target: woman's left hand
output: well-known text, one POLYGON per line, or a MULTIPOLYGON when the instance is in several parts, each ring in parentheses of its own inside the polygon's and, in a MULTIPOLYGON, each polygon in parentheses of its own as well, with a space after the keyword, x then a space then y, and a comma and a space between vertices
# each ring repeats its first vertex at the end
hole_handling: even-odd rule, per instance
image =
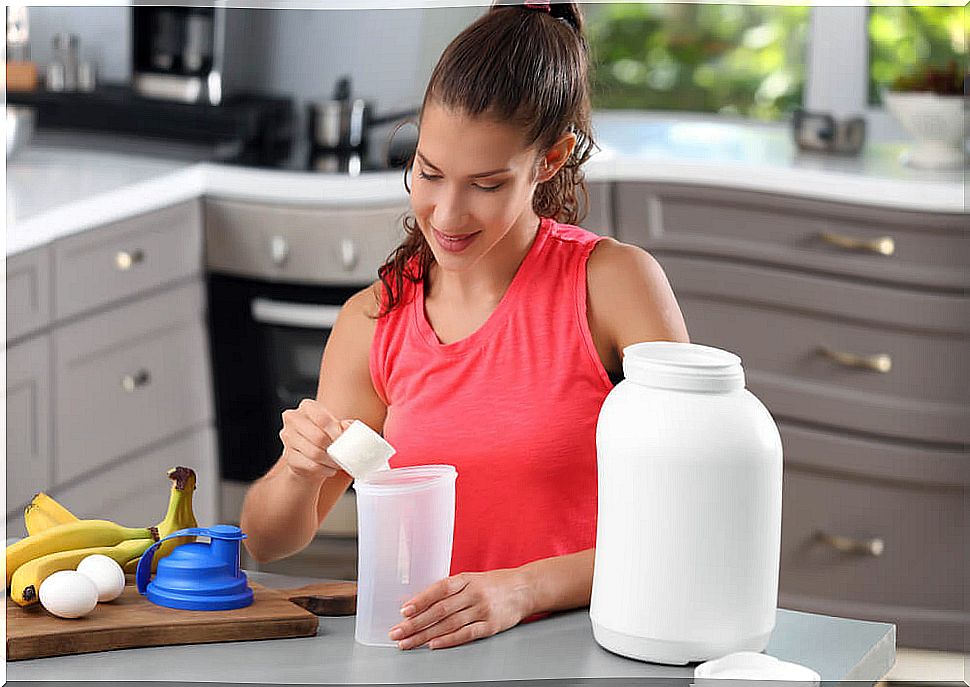
POLYGON ((532 594, 528 580, 521 570, 513 568, 476 573, 463 573, 440 580, 404 604, 401 610, 406 619, 390 630, 389 638, 398 642, 399 649, 409 649, 428 644, 431 649, 451 647, 496 634, 514 626, 530 615, 532 594))

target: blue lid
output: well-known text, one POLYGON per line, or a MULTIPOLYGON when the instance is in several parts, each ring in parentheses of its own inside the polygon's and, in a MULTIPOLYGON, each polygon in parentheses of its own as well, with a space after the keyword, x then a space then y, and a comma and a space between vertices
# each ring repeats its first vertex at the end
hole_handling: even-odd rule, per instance
POLYGON ((188 610, 227 610, 249 606, 253 600, 253 590, 248 586, 246 574, 240 569, 240 542, 246 535, 237 527, 229 525, 216 525, 209 528, 190 528, 177 531, 154 543, 140 558, 136 573, 136 584, 139 592, 157 605, 188 610), (181 545, 159 561, 154 581, 149 582, 155 549, 163 542, 171 538, 191 535, 209 537, 210 543, 195 542, 181 545))

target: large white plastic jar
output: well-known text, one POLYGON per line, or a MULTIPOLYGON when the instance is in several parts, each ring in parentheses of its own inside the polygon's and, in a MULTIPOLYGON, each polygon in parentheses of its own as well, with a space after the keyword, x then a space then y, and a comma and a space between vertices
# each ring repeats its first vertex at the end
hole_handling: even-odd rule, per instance
POLYGON ((671 342, 644 342, 624 348, 624 379, 609 393, 601 409, 596 432, 598 471, 598 516, 594 574, 590 613, 595 640, 611 652, 642 660, 672 664, 704 661, 737 651, 762 651, 775 625, 781 531, 782 445, 774 420, 760 401, 745 389, 740 357, 712 347, 671 342))

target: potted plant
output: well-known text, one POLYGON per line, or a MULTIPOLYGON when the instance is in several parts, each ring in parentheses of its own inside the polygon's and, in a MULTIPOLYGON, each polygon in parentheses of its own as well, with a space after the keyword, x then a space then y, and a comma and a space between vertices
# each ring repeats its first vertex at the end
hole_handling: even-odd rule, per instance
POLYGON ((956 61, 952 59, 946 68, 928 66, 915 74, 902 76, 896 79, 889 88, 883 90, 882 96, 887 108, 900 123, 916 140, 916 144, 904 152, 903 163, 911 166, 926 169, 954 169, 964 167, 967 157, 965 142, 967 136, 966 113, 966 88, 970 76, 959 69, 956 61))

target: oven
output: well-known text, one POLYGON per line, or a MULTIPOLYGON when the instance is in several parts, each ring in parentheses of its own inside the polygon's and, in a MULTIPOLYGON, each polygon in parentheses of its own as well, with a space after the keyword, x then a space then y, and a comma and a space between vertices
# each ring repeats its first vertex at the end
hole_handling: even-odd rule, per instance
MULTIPOLYGON (((401 218, 407 204, 336 206, 283 205, 205 198, 207 313, 212 363, 220 472, 220 522, 237 523, 247 488, 277 461, 283 448, 279 435, 283 410, 296 407, 302 398, 315 398, 322 354, 338 313, 346 299, 375 280, 377 269, 402 238, 401 218)), ((353 490, 348 491, 323 522, 314 543, 305 551, 263 569, 353 580, 356 568, 356 510, 353 490)))

